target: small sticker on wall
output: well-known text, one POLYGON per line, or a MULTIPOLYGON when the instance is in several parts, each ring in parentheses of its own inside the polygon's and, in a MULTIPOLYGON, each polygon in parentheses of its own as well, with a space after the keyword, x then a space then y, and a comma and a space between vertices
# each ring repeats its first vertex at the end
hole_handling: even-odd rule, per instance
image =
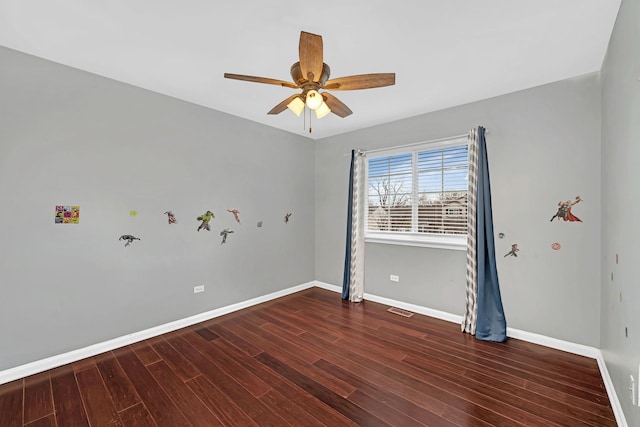
POLYGON ((556 242, 552 244, 551 247, 553 250, 557 250, 556 251, 561 249, 561 244, 557 242, 556 242))
POLYGON ((209 222, 215 217, 214 213, 208 210, 203 214, 197 217, 197 221, 202 221, 197 230, 198 232, 203 229, 208 230, 206 231, 211 231, 211 228, 209 222))
POLYGON ((518 244, 512 244, 512 248, 511 249, 508 253, 503 256, 505 257, 510 256, 514 257, 518 257, 517 252, 519 251, 518 244))
POLYGON ((234 208, 235 209, 228 209, 227 212, 229 212, 233 214, 234 218, 237 222, 239 224, 241 223, 239 215, 240 213, 238 209, 234 208))
POLYGON ((55 208, 54 224, 79 224, 80 206, 62 205, 56 205, 55 208))
POLYGON ((142 240, 132 235, 123 235, 117 240, 125 240, 126 244, 123 246, 128 247, 133 241, 138 240, 142 240))
POLYGON ((130 210, 129 215, 132 217, 136 217, 138 213, 137 212, 136 210, 130 210))
POLYGON ((228 228, 225 228, 220 232, 220 236, 222 236, 222 239, 221 244, 225 244, 227 239, 227 236, 232 233, 234 233, 234 231, 228 228))
POLYGON ((163 214, 166 214, 168 218, 168 225, 175 224, 178 222, 173 213, 171 212, 173 211, 167 211, 163 214))
POLYGON ((583 221, 572 213, 572 208, 577 204, 582 201, 581 196, 576 196, 574 200, 562 201, 558 202, 557 212, 552 216, 550 221, 553 222, 554 219, 562 220, 566 222, 581 222, 583 221))

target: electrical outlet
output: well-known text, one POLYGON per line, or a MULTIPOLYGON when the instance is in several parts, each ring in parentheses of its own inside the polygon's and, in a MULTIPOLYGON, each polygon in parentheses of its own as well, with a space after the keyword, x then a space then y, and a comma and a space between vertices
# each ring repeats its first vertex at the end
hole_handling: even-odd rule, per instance
POLYGON ((399 282, 399 276, 397 275, 390 275, 390 281, 395 282, 399 282))
POLYGON ((201 286, 194 286, 193 290, 194 294, 196 293, 200 293, 205 291, 205 286, 203 285, 199 285, 201 286))

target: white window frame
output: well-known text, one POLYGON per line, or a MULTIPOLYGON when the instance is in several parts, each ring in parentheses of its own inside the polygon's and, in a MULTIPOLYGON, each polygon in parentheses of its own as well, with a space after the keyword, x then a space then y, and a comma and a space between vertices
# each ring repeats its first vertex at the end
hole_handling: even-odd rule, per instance
MULTIPOLYGON (((467 235, 447 235, 431 233, 405 232, 379 231, 370 231, 368 227, 369 215, 365 212, 365 243, 372 243, 422 247, 455 250, 466 250, 467 244, 467 235)), ((369 189, 369 160, 381 157, 386 157, 401 154, 405 154, 440 149, 458 146, 468 145, 467 136, 435 142, 419 144, 408 147, 400 147, 366 152, 364 185, 366 186, 365 193, 366 206, 368 211, 369 189)), ((417 167, 414 155, 413 159, 413 180, 412 191, 416 200, 417 198, 418 186, 417 182, 418 176, 416 172, 417 167)), ((417 225, 417 209, 412 209, 412 223, 417 225)))

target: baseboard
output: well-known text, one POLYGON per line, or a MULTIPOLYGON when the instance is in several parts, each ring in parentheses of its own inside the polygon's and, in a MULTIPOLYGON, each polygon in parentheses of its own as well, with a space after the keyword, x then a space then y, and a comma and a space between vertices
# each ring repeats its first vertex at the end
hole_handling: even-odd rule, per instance
POLYGON ((417 305, 394 300, 388 298, 365 293, 363 299, 375 302, 396 307, 416 313, 439 319, 454 323, 461 324, 462 320, 462 316, 457 315, 433 309, 417 305))
MULTIPOLYGON (((598 364, 609 399, 617 422, 619 427, 628 427, 626 420, 612 381, 610 377, 601 351, 597 348, 580 344, 570 342, 542 335, 508 327, 506 336, 555 349, 595 359, 598 364)), ((365 293, 364 299, 399 308, 454 323, 461 324, 462 320, 462 316, 457 315, 395 300, 388 298, 365 293)), ((341 293, 342 289, 338 286, 316 281, 315 286, 335 292, 341 293)))
POLYGON ((558 339, 534 333, 508 327, 507 328, 507 336, 513 338, 544 346, 595 359, 600 354, 600 350, 594 347, 584 345, 558 339))
POLYGON ((598 349, 598 354, 596 358, 604 383, 616 421, 619 427, 628 427, 621 404, 619 400, 612 380, 609 374, 602 352, 598 349))
POLYGON ((0 385, 31 375, 51 369, 108 351, 186 327, 246 308, 306 289, 315 286, 315 282, 309 282, 279 291, 202 313, 113 339, 22 365, 0 371, 0 385))
MULTIPOLYGON (((512 328, 507 328, 507 335, 513 338, 576 354, 596 359, 600 353, 599 350, 593 347, 582 345, 512 328)), ((365 293, 363 299, 400 308, 420 314, 454 323, 461 324, 462 320, 462 316, 396 300, 371 294, 365 293)), ((315 281, 315 286, 336 292, 341 292, 341 288, 337 286, 322 282, 315 281)))
MULTIPOLYGON (((392 299, 371 294, 365 293, 363 299, 400 308, 420 314, 427 315, 427 316, 451 322, 461 324, 462 320, 462 316, 456 315, 433 309, 392 299)), ((342 292, 342 288, 338 286, 319 281, 315 281, 315 286, 332 291, 340 293, 342 292)))
MULTIPOLYGON (((183 328, 268 301, 313 287, 317 287, 338 293, 342 293, 342 287, 319 281, 312 281, 238 303, 216 309, 103 342, 8 369, 0 372, 0 385, 31 375, 54 368, 124 346, 183 328)), ((596 359, 617 422, 620 427, 628 427, 626 420, 612 381, 610 377, 602 354, 599 349, 512 328, 507 328, 507 335, 513 338, 596 359)), ((399 308, 454 323, 461 324, 462 316, 388 298, 365 293, 363 297, 367 300, 399 308)))
POLYGON ((339 286, 334 285, 319 281, 314 281, 314 286, 341 294, 342 290, 343 289, 339 286))

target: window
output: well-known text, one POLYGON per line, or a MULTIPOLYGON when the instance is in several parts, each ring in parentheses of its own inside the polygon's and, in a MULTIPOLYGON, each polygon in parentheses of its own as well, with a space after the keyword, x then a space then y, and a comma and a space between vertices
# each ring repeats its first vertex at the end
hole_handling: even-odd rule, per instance
POLYGON ((416 146, 406 149, 393 149, 367 153, 366 171, 367 193, 367 215, 365 239, 369 242, 412 245, 456 249, 464 249, 466 244, 467 226, 468 160, 467 140, 465 136, 454 140, 416 146))

